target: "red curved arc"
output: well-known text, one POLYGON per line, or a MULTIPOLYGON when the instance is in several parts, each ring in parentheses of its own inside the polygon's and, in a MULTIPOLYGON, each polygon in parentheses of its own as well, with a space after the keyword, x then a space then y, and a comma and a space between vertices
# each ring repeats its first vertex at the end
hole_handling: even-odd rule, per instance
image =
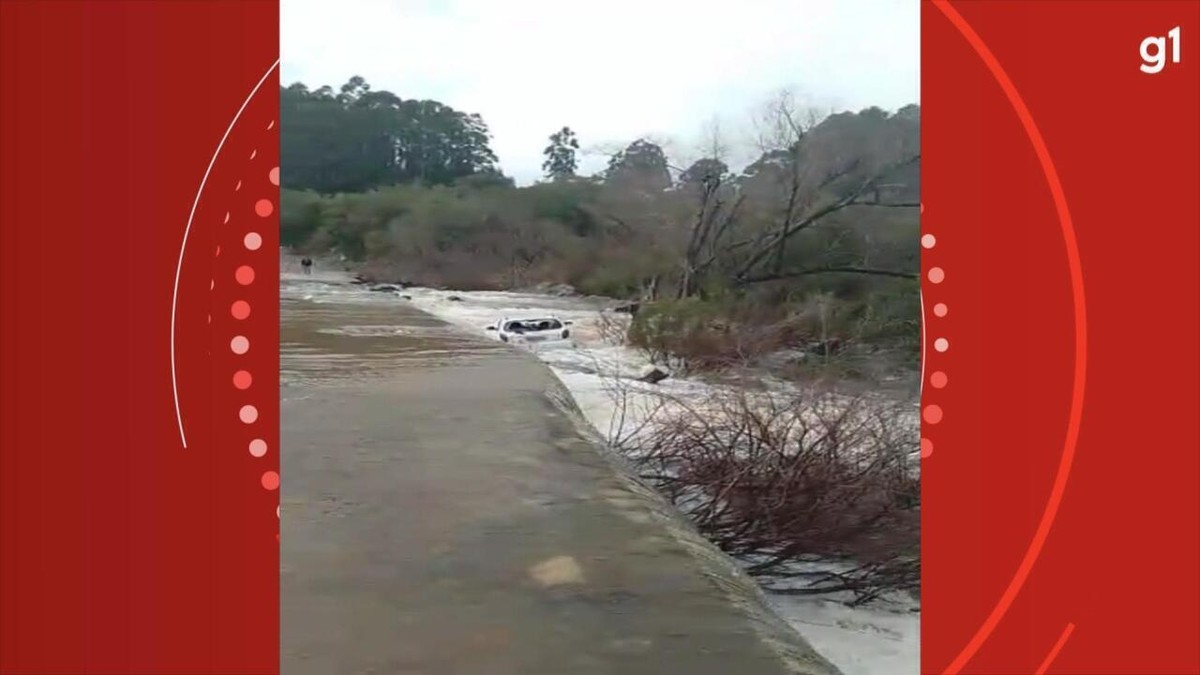
POLYGON ((1005 94, 1021 123, 1035 151, 1053 199, 1064 239, 1071 283, 1075 337, 1074 373, 1070 408, 1063 450, 1049 497, 1036 530, 1021 561, 1008 585, 990 613, 961 651, 944 671, 944 675, 956 675, 978 651, 1008 611, 1027 579, 1041 552, 1058 512, 1070 474, 1080 431, 1086 375, 1087 351, 1085 301, 1080 257, 1074 228, 1063 189, 1051 156, 1032 116, 1015 86, 994 55, 965 19, 945 0, 932 0, 934 4, 962 35, 984 63, 1005 94))
POLYGON ((1075 624, 1069 622, 1065 627, 1059 638, 1048 653, 1036 671, 1034 675, 1045 675, 1063 648, 1069 638, 1075 629, 1075 624))

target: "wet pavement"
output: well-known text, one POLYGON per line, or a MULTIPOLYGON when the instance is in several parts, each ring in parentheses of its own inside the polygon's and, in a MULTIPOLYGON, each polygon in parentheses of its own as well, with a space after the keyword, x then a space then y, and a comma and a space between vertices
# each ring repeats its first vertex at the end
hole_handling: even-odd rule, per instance
POLYGON ((618 461, 593 442, 554 375, 531 356, 479 336, 471 336, 396 302, 316 303, 303 293, 284 294, 281 343, 283 472, 281 551, 282 672, 286 675, 382 673, 512 675, 600 674, 834 674, 838 672, 764 606, 756 587, 728 559, 698 537, 662 500, 626 475, 618 461))

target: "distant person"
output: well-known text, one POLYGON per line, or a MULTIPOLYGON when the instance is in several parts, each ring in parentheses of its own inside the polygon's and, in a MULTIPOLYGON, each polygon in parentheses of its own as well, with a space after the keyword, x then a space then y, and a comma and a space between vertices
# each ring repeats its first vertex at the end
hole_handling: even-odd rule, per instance
POLYGON ((312 258, 306 257, 301 260, 301 262, 303 273, 307 275, 312 273, 312 269, 313 263, 312 258))

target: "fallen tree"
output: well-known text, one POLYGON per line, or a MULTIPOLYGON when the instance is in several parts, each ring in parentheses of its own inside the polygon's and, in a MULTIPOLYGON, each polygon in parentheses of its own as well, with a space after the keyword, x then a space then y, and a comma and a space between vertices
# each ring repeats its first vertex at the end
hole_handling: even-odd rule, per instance
POLYGON ((908 407, 882 401, 810 391, 755 393, 719 388, 696 400, 684 400, 666 393, 620 386, 614 390, 623 408, 640 407, 638 415, 622 408, 621 420, 636 420, 636 429, 609 434, 616 448, 633 461, 641 477, 654 485, 694 523, 703 535, 740 562, 770 591, 792 594, 845 594, 849 604, 860 604, 896 591, 919 593, 920 490, 917 467, 918 433, 914 416, 908 407))

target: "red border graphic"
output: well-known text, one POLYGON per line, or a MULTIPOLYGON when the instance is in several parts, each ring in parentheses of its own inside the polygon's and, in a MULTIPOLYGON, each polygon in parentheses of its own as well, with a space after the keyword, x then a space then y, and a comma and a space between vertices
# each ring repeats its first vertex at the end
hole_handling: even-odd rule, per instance
MULTIPOLYGON (((278 131, 278 8, 274 0, 204 2, 1 2, 0 313, 0 673, 278 673, 278 131)), ((923 2, 923 301, 927 344, 923 388, 924 578, 923 673, 1195 674, 1200 670, 1200 433, 1194 420, 1200 405, 1200 196, 1200 72, 1190 47, 1200 30, 1200 5, 1190 1, 923 2), (1179 28, 1183 57, 1152 74, 1139 69, 1142 40, 1179 28)))
POLYGON ((0 673, 266 674, 278 672, 278 191, 278 7, 275 1, 226 2, 0 2, 3 132, 0 245, 3 304, 3 420, 0 426, 0 673))
POLYGON ((922 6, 923 240, 926 385, 923 391, 923 673, 1058 673, 1117 674, 1200 673, 1199 614, 1200 444, 1193 411, 1199 408, 1197 342, 1200 152, 1200 69, 1187 57, 1151 75, 1141 71, 1140 43, 1180 25, 1184 37, 1200 31, 1200 4, 1172 2, 956 2, 933 0, 922 6))

